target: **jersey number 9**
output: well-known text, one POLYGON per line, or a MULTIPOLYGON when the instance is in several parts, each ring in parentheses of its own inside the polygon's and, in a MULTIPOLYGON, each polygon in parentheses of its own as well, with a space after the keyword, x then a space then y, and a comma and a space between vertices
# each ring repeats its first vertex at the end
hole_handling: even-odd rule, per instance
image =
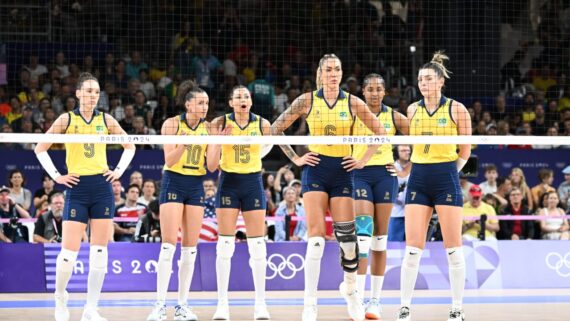
POLYGON ((84 154, 86 158, 90 158, 94 157, 95 153, 95 148, 94 143, 85 143, 84 146, 84 154))

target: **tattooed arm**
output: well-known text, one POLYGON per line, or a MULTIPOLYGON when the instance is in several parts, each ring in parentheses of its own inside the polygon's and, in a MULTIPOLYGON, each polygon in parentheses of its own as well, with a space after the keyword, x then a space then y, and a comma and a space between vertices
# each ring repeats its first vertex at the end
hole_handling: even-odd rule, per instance
MULTIPOLYGON (((283 112, 274 122, 271 126, 271 135, 284 135, 283 131, 288 128, 300 117, 307 114, 311 107, 312 93, 305 93, 295 99, 295 100, 288 109, 283 112)), ((318 162, 317 154, 311 152, 299 157, 290 145, 279 145, 282 150, 287 157, 298 166, 301 166, 307 164, 313 166, 317 164, 318 162)))

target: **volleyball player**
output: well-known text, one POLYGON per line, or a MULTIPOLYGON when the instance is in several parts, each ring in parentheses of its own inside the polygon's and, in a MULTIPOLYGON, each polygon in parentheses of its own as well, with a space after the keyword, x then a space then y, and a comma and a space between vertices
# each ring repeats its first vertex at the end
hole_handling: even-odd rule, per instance
MULTIPOLYGON (((261 145, 222 145, 220 165, 221 173, 216 200, 216 212, 219 236, 216 249, 216 269, 218 293, 218 305, 213 320, 229 320, 228 290, 231 262, 235 247, 235 232, 238 215, 241 210, 245 221, 247 233, 247 240, 255 290, 255 297, 254 320, 268 320, 270 316, 265 303, 265 287, 266 265, 265 223, 266 201, 262 180, 261 145)), ((212 126, 230 135, 237 136, 257 136, 269 134, 270 123, 259 116, 250 112, 252 105, 251 94, 245 86, 235 86, 231 92, 229 103, 234 112, 213 119, 212 126)))
MULTIPOLYGON (((67 307, 68 294, 66 288, 73 271, 82 239, 89 220, 90 222, 90 242, 89 269, 86 304, 81 321, 107 321, 97 313, 98 301, 107 269, 108 257, 107 244, 113 233, 113 219, 115 208, 111 182, 120 178, 135 155, 135 146, 131 144, 123 144, 124 150, 120 160, 114 170, 110 170, 107 164, 105 144, 81 143, 65 143, 68 174, 64 175, 59 173, 47 152, 52 143, 39 143, 35 149, 36 156, 48 174, 58 183, 67 186, 65 199, 62 246, 56 262, 55 321, 69 321, 69 311, 67 307)), ((78 89, 75 94, 79 99, 79 108, 61 115, 46 133, 51 134, 82 134, 103 135, 112 134, 127 135, 113 117, 95 109, 100 95, 100 87, 96 78, 88 73, 82 73, 78 80, 78 89)))
MULTIPOLYGON (((340 286, 340 291, 347 302, 349 316, 356 321, 364 319, 364 310, 359 297, 356 283, 358 264, 358 246, 355 231, 355 214, 353 194, 354 183, 352 170, 362 168, 374 153, 378 146, 370 146, 361 159, 356 159, 351 156, 351 145, 309 145, 309 152, 300 157, 287 145, 283 145, 281 150, 298 166, 308 165, 303 168, 302 177, 303 197, 307 215, 308 234, 309 236, 305 261, 305 288, 304 307, 302 321, 314 321, 317 317, 317 288, 320 271, 320 263, 324 251, 326 227, 325 222, 325 212, 330 209, 333 220, 334 232, 341 249, 341 262, 344 272, 344 281, 340 286)), ((341 60, 333 54, 327 54, 321 58, 317 72, 317 91, 302 94, 292 104, 272 125, 272 134, 279 135, 301 116, 305 115, 311 133, 315 135, 350 135, 355 115, 377 135, 385 134, 384 128, 362 100, 341 90, 339 86, 342 76, 341 60)))
MULTIPOLYGON (((419 268, 420 259, 425 246, 427 229, 434 207, 438 215, 448 259, 452 299, 452 303, 448 321, 464 320, 462 303, 465 281, 465 261, 462 246, 462 208, 463 202, 458 173, 466 163, 470 155, 470 144, 459 145, 459 153, 456 145, 448 144, 414 144, 411 159, 413 165, 406 194, 405 216, 406 246, 401 272, 401 306, 398 316, 398 321, 410 321, 410 306, 419 268)), ((421 67, 418 76, 418 83, 423 99, 410 105, 407 112, 410 120, 410 135, 471 135, 471 122, 469 114, 463 104, 443 96, 442 89, 449 73, 443 62, 449 58, 438 50, 433 56, 432 60, 421 67)))
MULTIPOLYGON (((197 317, 187 305, 188 293, 192 279, 197 252, 197 247, 204 211, 203 203, 204 199, 204 190, 202 186, 202 181, 206 173, 206 165, 210 171, 215 171, 218 166, 220 154, 220 145, 192 144, 167 145, 164 148, 165 163, 162 184, 162 189, 159 197, 161 217, 161 229, 162 243, 158 261, 157 278, 157 301, 154 308, 148 316, 147 321, 161 321, 166 319, 166 308, 165 303, 178 236, 178 231, 182 229, 181 252, 178 274, 178 303, 175 308, 174 320, 181 321, 197 320, 197 317)), ((205 119, 208 109, 209 99, 207 93, 190 80, 182 83, 178 89, 176 105, 184 108, 185 112, 177 116, 166 119, 162 127, 161 134, 166 135, 206 136, 211 132, 210 124, 205 119)))
MULTIPOLYGON (((355 170, 354 176, 356 220, 356 233, 358 238, 359 254, 360 259, 357 282, 360 295, 364 296, 369 250, 372 249, 371 275, 371 297, 366 308, 366 319, 379 319, 381 311, 380 298, 386 265, 387 233, 391 211, 397 195, 398 187, 398 179, 393 175, 394 167, 394 158, 391 144, 382 144, 366 164, 364 168, 355 170)), ((397 130, 406 135, 408 134, 408 122, 405 116, 382 103, 385 92, 385 81, 379 74, 370 74, 365 77, 363 83, 363 92, 366 103, 372 112, 382 124, 388 135, 395 135, 397 130)), ((374 134, 360 120, 356 120, 354 127, 353 134, 359 136, 370 135, 374 134)), ((367 149, 367 145, 354 145, 352 156, 357 159, 362 158, 367 149)))

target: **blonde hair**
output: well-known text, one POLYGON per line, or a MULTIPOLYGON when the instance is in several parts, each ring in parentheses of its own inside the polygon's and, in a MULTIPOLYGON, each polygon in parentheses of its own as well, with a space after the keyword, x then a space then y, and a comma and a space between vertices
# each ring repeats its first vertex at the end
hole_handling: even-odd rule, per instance
POLYGON ((529 188, 526 182, 526 179, 524 173, 521 168, 516 167, 511 170, 511 174, 512 176, 512 173, 517 173, 521 178, 520 183, 515 183, 511 176, 511 185, 512 183, 512 185, 520 188, 523 194, 523 198, 527 197, 526 196, 526 193, 529 188))
POLYGON ((451 73, 445 66, 445 61, 450 59, 447 55, 445 55, 443 50, 439 50, 434 53, 431 61, 423 65, 420 69, 431 69, 435 71, 438 76, 444 78, 449 79, 451 73))
POLYGON ((323 87, 322 82, 322 67, 325 61, 329 59, 337 59, 342 66, 342 64, 339 58, 339 57, 334 54, 325 54, 320 60, 318 66, 316 76, 316 80, 317 90, 322 88, 323 87))

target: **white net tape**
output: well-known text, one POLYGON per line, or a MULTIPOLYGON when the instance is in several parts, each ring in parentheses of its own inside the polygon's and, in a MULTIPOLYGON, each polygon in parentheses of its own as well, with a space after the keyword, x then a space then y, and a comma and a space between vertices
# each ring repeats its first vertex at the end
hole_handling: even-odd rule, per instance
POLYGON ((61 143, 97 143, 120 144, 126 143, 137 144, 241 144, 286 145, 332 144, 444 144, 506 145, 563 145, 570 146, 570 137, 566 136, 188 136, 166 135, 100 135, 50 134, 0 134, 0 143, 36 143, 40 142, 61 143))

